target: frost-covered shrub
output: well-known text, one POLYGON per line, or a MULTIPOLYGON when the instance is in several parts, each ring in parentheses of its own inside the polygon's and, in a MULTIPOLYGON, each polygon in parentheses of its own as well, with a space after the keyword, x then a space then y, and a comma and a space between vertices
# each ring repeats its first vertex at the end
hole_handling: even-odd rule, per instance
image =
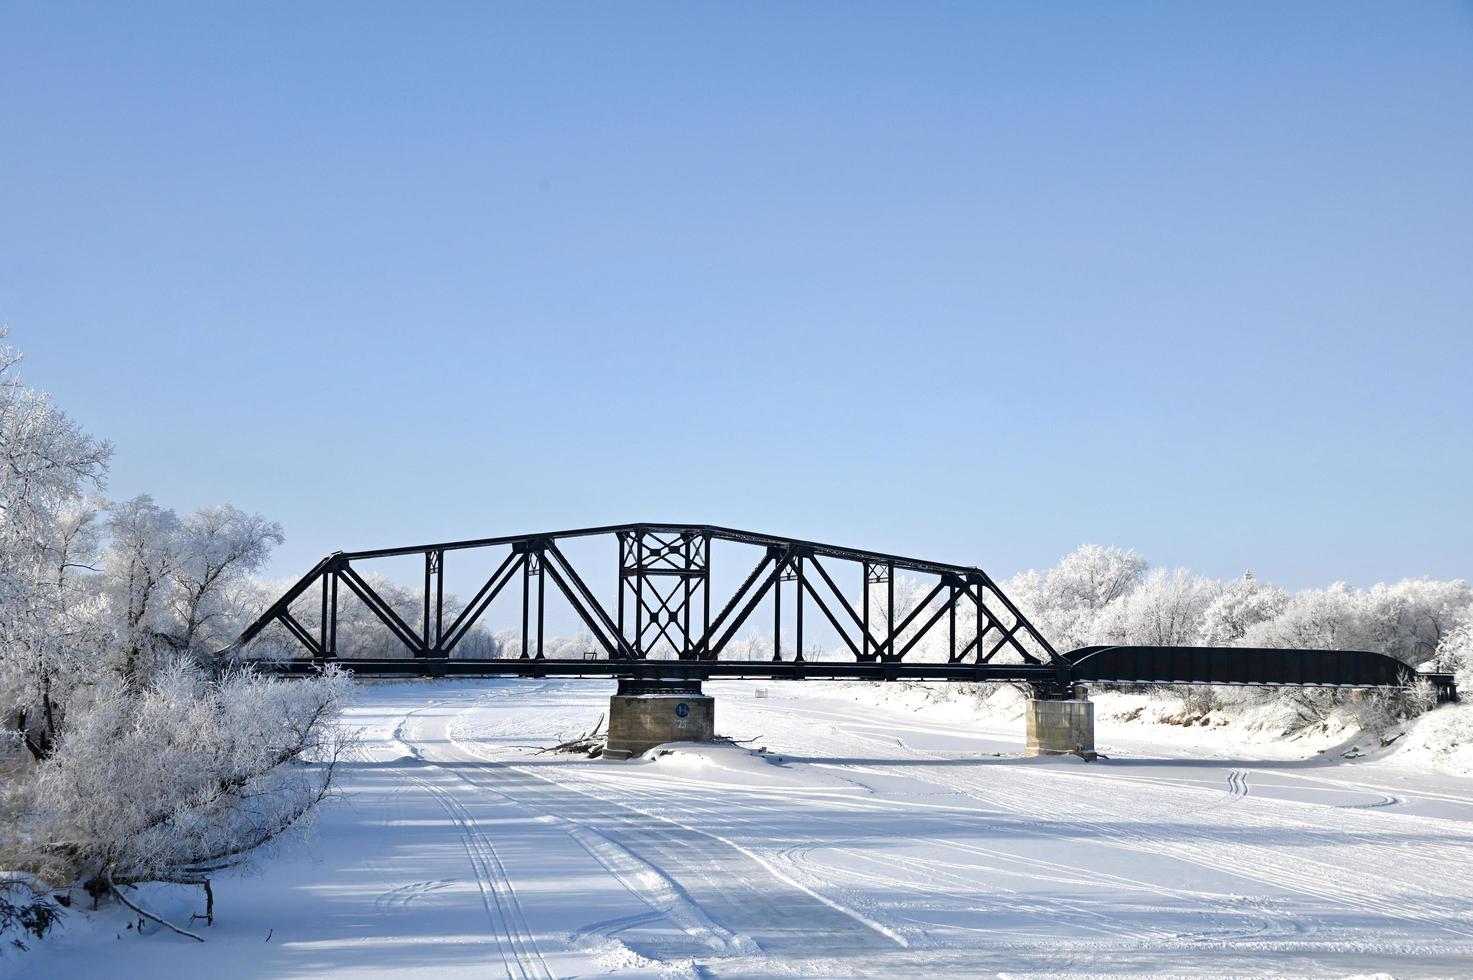
POLYGON ((260 848, 301 827, 328 790, 343 739, 333 723, 343 695, 343 679, 332 673, 302 682, 273 679, 229 667, 219 653, 257 611, 248 600, 247 580, 282 537, 278 525, 228 506, 207 507, 181 519, 146 496, 111 505, 99 497, 111 449, 86 434, 45 396, 20 384, 14 351, 0 347, 0 774, 0 868, 55 887, 81 882, 119 896, 129 882, 168 881, 205 884, 212 872, 244 862, 260 848))
POLYGON ((152 881, 192 882, 249 859, 253 852, 297 827, 330 790, 334 765, 344 748, 344 735, 328 723, 343 700, 346 679, 334 671, 307 683, 286 682, 235 669, 213 678, 185 659, 178 659, 151 675, 134 696, 125 696, 119 680, 67 729, 54 753, 38 765, 18 788, 26 797, 28 842, 15 855, 35 872, 52 881, 109 881, 119 884, 152 881))

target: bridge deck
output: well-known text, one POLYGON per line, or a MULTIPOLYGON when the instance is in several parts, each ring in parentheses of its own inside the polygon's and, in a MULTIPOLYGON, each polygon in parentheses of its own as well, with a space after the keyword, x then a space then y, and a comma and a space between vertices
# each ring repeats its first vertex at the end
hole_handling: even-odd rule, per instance
POLYGON ((1453 676, 1446 673, 1388 672, 1379 662, 1360 667, 1362 657, 1388 658, 1351 651, 1271 651, 1277 656, 1266 661, 1261 650, 1224 648, 1088 648, 1065 655, 1078 662, 1072 669, 1055 665, 898 662, 799 661, 542 659, 530 658, 486 659, 405 658, 255 661, 261 668, 290 675, 308 675, 329 661, 362 676, 631 678, 694 681, 721 679, 920 681, 991 683, 1014 682, 1062 693, 1077 683, 1165 685, 1288 686, 1354 690, 1403 690, 1422 679, 1433 685, 1442 701, 1457 700, 1453 676), (1113 660, 1088 656, 1104 649, 1125 653, 1113 660))

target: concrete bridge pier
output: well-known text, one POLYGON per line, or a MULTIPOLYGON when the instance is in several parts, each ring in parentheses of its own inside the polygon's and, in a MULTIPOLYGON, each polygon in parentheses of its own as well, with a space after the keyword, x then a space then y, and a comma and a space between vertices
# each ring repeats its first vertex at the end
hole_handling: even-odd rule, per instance
POLYGON ((1094 729, 1094 705, 1088 700, 1087 689, 1082 685, 1076 685, 1067 699, 1041 697, 1038 692, 1027 702, 1026 715, 1027 739, 1025 755, 1031 757, 1046 755, 1077 755, 1089 761, 1096 759, 1094 729))
POLYGON ((702 693, 700 681, 683 680, 653 680, 620 678, 616 695, 611 696, 605 759, 625 759, 640 755, 659 744, 675 741, 708 741, 714 739, 714 698, 702 693))

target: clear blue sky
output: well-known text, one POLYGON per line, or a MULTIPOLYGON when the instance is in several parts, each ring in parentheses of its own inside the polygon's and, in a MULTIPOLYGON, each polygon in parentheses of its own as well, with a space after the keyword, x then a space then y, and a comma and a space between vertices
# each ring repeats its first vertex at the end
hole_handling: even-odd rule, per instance
POLYGON ((221 500, 280 519, 290 537, 271 570, 286 576, 331 550, 635 520, 707 521, 984 565, 998 575, 1049 564, 1083 540, 1134 546, 1157 563, 1230 576, 1246 568, 1290 586, 1473 572, 1473 9, 1467 4, 380 4, 6 4, 0 11, 0 316, 28 357, 26 376, 118 449, 110 493, 145 492, 181 509, 221 500))

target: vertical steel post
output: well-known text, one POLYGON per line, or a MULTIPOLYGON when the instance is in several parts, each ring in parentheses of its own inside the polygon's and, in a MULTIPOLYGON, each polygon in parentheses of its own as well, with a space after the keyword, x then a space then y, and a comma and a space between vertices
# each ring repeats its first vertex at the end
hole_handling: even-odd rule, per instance
POLYGON ((870 570, 872 565, 866 560, 861 562, 862 580, 862 598, 863 616, 862 645, 862 659, 868 660, 870 655, 870 636, 869 632, 870 616, 870 570))
POLYGON ((796 574, 796 589, 795 632, 796 648, 795 661, 800 662, 804 660, 803 645, 803 606, 804 568, 803 559, 801 555, 796 560, 795 566, 796 574))
POLYGON ((436 654, 440 652, 442 638, 444 598, 443 580, 444 574, 444 550, 439 550, 436 555, 435 570, 436 570, 435 583, 436 599, 434 641, 434 647, 436 654))
POLYGON ((950 585, 949 590, 949 601, 948 605, 949 617, 949 649, 948 662, 954 662, 956 658, 956 614, 957 590, 955 585, 950 585))
POLYGON ((530 553, 524 552, 522 558, 523 584, 522 609, 522 630, 520 659, 528 659, 529 631, 529 599, 531 570, 528 563, 530 553))
POLYGON ((781 592, 782 578, 781 574, 783 562, 780 558, 775 564, 773 574, 774 617, 774 661, 780 661, 781 641, 780 633, 781 621, 781 592))
POLYGON ((428 655, 430 644, 431 574, 432 552, 427 551, 424 555, 424 584, 423 595, 422 648, 417 655, 423 657, 428 655))
POLYGON ((329 616, 328 612, 329 590, 329 578, 333 574, 329 571, 324 571, 321 581, 321 606, 320 635, 321 651, 324 656, 328 655, 330 650, 329 641, 329 616))
POLYGON ((644 586, 643 552, 644 548, 643 531, 636 531, 635 536, 635 564, 636 586, 635 621, 635 639, 634 648, 636 656, 640 659, 645 659, 645 652, 643 644, 644 622, 643 614, 644 610, 643 590, 644 586))
POLYGON ((896 645, 894 613, 895 613, 894 590, 894 563, 890 561, 887 565, 887 629, 888 637, 885 657, 893 658, 896 645))
POLYGON ((702 578, 703 606, 703 635, 705 647, 701 652, 702 656, 710 657, 711 571, 712 557, 711 538, 707 533, 703 536, 704 558, 704 568, 702 578))
POLYGON ((692 648, 690 636, 690 610, 692 594, 692 535, 688 532, 683 532, 684 573, 681 577, 683 599, 681 612, 682 618, 682 648, 679 655, 680 659, 690 659, 692 648))
POLYGON ((538 582, 537 632, 537 642, 536 659, 544 659, 543 647, 545 614, 545 554, 539 549, 537 570, 538 582))
POLYGON ((329 656, 336 657, 337 649, 336 641, 337 635, 338 586, 340 573, 334 568, 331 574, 331 593, 330 600, 331 610, 329 623, 330 627, 330 638, 328 648, 329 656))
POLYGON ((627 639, 625 631, 625 594, 627 583, 625 572, 625 566, 627 542, 626 535, 622 532, 617 535, 619 556, 618 560, 617 591, 617 617, 619 636, 620 640, 627 639))

